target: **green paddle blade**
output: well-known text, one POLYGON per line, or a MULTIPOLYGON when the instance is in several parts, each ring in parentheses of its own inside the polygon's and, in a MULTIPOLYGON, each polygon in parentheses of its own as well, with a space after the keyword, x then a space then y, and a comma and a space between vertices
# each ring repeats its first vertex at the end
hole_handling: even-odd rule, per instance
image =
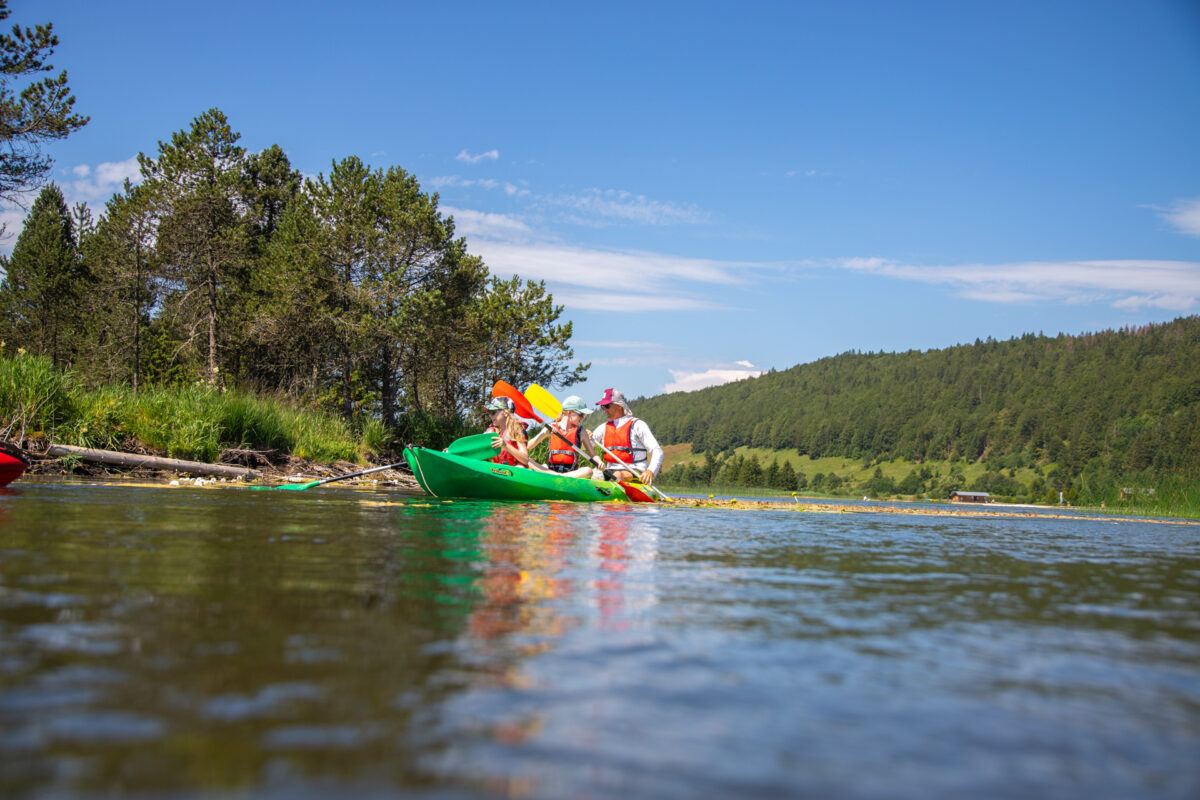
POLYGON ((301 491, 319 485, 321 481, 314 481, 306 483, 275 486, 256 486, 248 487, 252 490, 257 490, 261 491, 268 490, 280 490, 301 491))
POLYGON ((479 460, 488 460, 497 455, 499 451, 491 445, 498 435, 491 433, 484 433, 460 438, 451 443, 445 452, 465 458, 479 460))

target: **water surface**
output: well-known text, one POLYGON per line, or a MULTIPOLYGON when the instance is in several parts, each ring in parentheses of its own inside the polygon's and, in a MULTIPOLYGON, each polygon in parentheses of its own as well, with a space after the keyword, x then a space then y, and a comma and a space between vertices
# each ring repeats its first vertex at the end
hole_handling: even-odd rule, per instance
POLYGON ((0 497, 0 797, 310 797, 348 796, 687 797, 1200 797, 1200 526, 1035 518, 989 519, 600 505, 449 502, 328 486, 300 493, 66 483, 24 485, 0 497))

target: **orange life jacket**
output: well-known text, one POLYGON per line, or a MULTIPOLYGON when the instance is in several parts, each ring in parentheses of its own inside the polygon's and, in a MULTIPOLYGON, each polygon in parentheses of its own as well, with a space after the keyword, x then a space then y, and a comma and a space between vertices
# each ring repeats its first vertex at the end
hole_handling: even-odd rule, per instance
POLYGON ((581 430, 579 426, 568 427, 565 431, 561 431, 554 425, 550 425, 549 454, 548 464, 575 466, 578 461, 578 454, 571 446, 580 447, 581 430))
POLYGON ((631 418, 627 424, 618 428, 613 420, 606 423, 604 431, 604 447, 613 453, 605 453, 605 460, 610 463, 619 463, 630 464, 642 459, 635 457, 635 452, 640 453, 644 460, 646 451, 639 448, 636 452, 631 443, 631 437, 632 427, 638 418, 631 418))

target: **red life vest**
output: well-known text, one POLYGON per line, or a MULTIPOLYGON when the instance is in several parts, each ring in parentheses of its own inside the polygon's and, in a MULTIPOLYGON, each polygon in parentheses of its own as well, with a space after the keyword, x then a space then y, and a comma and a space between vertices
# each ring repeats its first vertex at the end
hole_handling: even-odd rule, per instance
POLYGON ((631 445, 631 437, 632 427, 638 418, 631 418, 627 424, 618 428, 613 420, 606 423, 604 431, 604 447, 613 453, 605 453, 606 462, 630 464, 639 460, 634 453, 639 452, 644 460, 646 450, 640 448, 636 451, 631 445))
MULTIPOLYGON (((490 460, 499 464, 511 466, 522 466, 505 448, 501 447, 497 455, 490 460)), ((492 425, 489 425, 485 432, 488 433, 496 433, 503 441, 511 443, 514 441, 509 439, 492 425)))
POLYGON ((578 461, 578 454, 571 446, 580 447, 580 426, 568 427, 566 431, 561 431, 554 425, 550 425, 549 454, 548 464, 575 466, 578 461))

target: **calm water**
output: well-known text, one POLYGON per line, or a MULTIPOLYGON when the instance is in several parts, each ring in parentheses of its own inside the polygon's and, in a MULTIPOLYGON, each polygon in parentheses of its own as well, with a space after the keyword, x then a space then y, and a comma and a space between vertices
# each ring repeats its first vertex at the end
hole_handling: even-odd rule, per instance
POLYGON ((302 493, 72 484, 28 484, 0 498, 0 797, 307 797, 375 796, 595 798, 790 797, 1135 797, 1200 797, 1200 526, 1048 519, 951 519, 902 515, 752 512, 635 506, 446 502, 326 487, 302 493))

